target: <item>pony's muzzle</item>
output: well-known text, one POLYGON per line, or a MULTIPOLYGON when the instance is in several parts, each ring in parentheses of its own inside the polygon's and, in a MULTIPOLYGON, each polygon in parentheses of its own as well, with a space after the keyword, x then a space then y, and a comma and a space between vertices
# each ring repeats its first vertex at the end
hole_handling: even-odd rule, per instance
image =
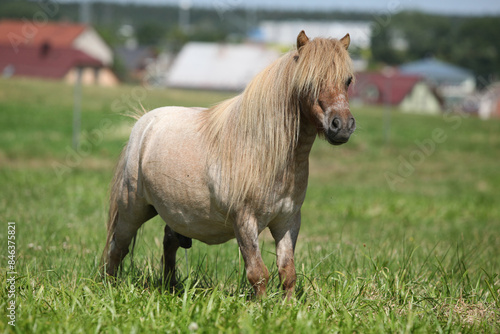
POLYGON ((350 136, 354 131, 356 127, 355 119, 351 116, 344 118, 339 117, 335 116, 332 120, 329 127, 326 132, 326 137, 329 142, 334 145, 339 145, 345 143, 349 140, 350 136))

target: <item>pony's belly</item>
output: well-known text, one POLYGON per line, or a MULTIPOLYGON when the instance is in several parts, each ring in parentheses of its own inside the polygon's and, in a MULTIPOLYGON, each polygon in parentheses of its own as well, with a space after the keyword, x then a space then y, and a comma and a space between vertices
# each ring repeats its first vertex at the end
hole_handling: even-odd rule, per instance
POLYGON ((226 214, 216 207, 210 197, 209 189, 199 182, 189 183, 185 179, 182 186, 173 182, 165 182, 160 187, 157 183, 156 188, 145 191, 150 202, 155 208, 159 215, 170 228, 176 232, 188 237, 210 244, 217 244, 222 243, 234 238, 234 230, 231 221, 226 219, 226 214))
POLYGON ((172 169, 163 171, 163 175, 170 175, 159 183, 156 177, 156 182, 152 181, 146 182, 146 188, 144 192, 149 202, 153 205, 160 216, 170 228, 176 232, 188 237, 210 244, 217 244, 222 243, 234 238, 234 230, 231 221, 226 219, 227 214, 217 207, 212 199, 208 186, 203 182, 202 173, 198 170, 191 170, 187 172, 183 168, 184 173, 180 173, 172 169))
POLYGON ((160 216, 171 229, 178 233, 190 238, 195 239, 208 244, 218 244, 223 243, 235 237, 233 228, 231 222, 227 222, 196 215, 196 209, 192 208, 190 213, 184 213, 178 212, 173 214, 170 212, 159 212, 160 216))

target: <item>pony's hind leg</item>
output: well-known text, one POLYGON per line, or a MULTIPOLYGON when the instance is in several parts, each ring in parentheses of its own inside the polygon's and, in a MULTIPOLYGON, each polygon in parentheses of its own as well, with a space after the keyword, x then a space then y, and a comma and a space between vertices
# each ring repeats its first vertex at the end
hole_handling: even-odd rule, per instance
POLYGON ((118 269, 122 261, 129 252, 129 246, 132 240, 136 234, 139 227, 136 226, 118 218, 118 221, 114 230, 114 231, 108 233, 112 233, 111 238, 109 242, 108 251, 106 262, 106 273, 111 276, 116 276, 118 272, 118 269))
POLYGON ((177 285, 176 272, 175 268, 176 260, 176 253, 178 249, 181 245, 178 237, 176 232, 175 232, 167 225, 165 225, 164 233, 163 248, 163 253, 162 260, 163 272, 162 283, 166 285, 175 286, 177 285))
POLYGON ((155 209, 150 206, 145 206, 140 210, 136 210, 132 213, 123 214, 118 211, 109 227, 108 232, 107 244, 103 255, 106 274, 112 276, 116 276, 120 265, 125 257, 129 252, 129 247, 132 240, 136 235, 139 228, 147 221, 152 218, 157 214, 155 209))

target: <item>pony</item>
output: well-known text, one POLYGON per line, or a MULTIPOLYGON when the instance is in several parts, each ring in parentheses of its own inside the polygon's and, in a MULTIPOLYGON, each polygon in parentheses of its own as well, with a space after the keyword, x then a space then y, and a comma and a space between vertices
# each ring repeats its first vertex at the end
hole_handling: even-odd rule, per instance
POLYGON ((115 276, 139 228, 148 220, 158 215, 165 221, 162 262, 164 282, 173 286, 177 284, 175 266, 178 247, 190 248, 194 239, 209 244, 220 244, 236 237, 244 261, 247 278, 258 297, 265 296, 269 272, 262 259, 257 236, 268 227, 276 243, 277 264, 281 287, 288 298, 292 297, 296 280, 294 252, 301 223, 301 207, 305 199, 309 169, 309 153, 318 134, 334 146, 347 142, 357 126, 349 108, 347 90, 353 79, 352 63, 347 50, 350 43, 349 33, 341 39, 321 38, 309 39, 303 30, 298 35, 296 47, 282 56, 253 78, 242 93, 210 108, 163 107, 144 113, 133 126, 129 140, 122 152, 112 182, 106 243, 101 262, 105 274, 115 276))

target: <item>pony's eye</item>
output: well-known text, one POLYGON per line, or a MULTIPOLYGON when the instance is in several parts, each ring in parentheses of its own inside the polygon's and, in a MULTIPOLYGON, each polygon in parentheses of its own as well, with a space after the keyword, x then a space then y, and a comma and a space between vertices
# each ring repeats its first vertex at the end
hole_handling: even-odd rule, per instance
POLYGON ((349 87, 352 81, 352 76, 350 76, 346 81, 346 87, 349 87))

